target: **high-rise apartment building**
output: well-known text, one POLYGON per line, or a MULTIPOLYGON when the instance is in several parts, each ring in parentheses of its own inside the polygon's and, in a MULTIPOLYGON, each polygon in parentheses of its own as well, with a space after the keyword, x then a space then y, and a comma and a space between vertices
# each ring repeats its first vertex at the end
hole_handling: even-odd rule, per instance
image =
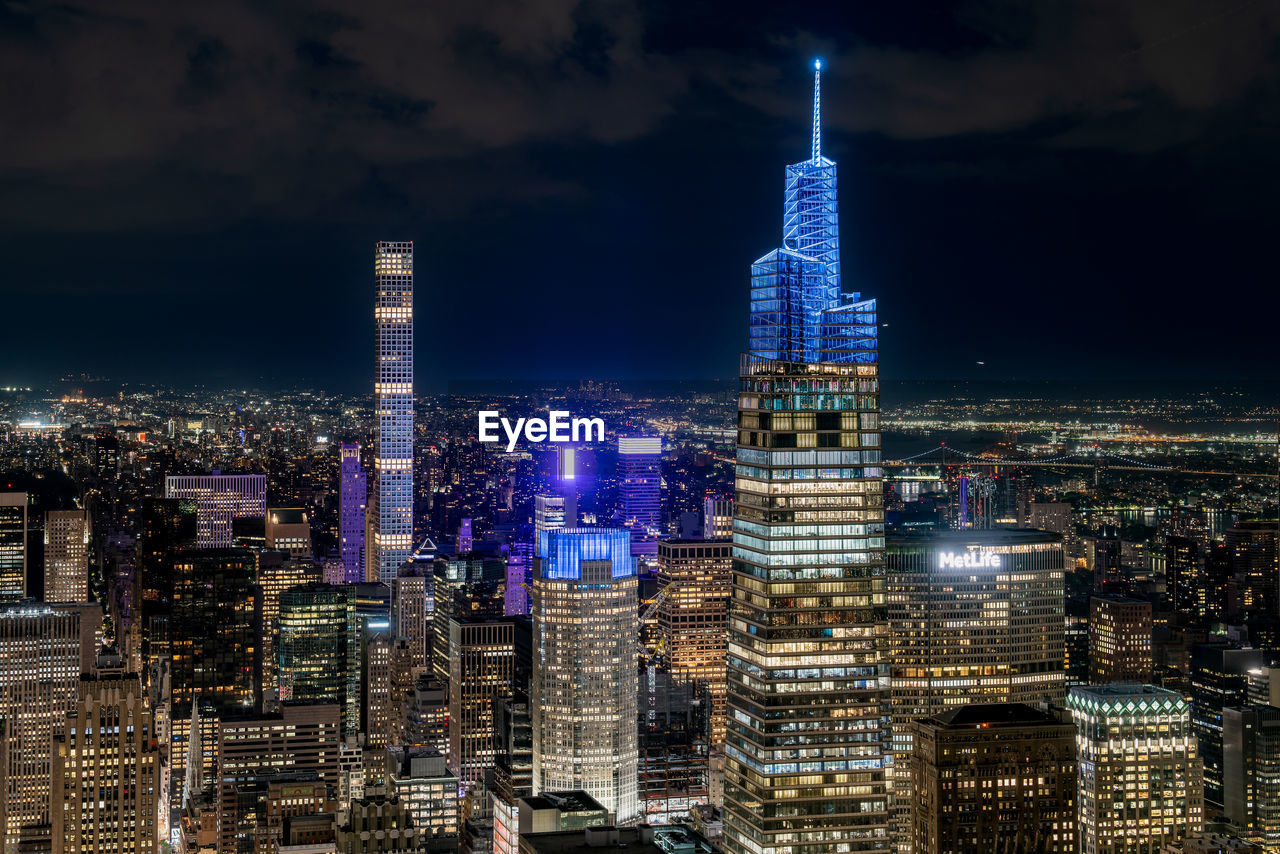
POLYGON ((2 492, 0 496, 0 602, 12 602, 20 600, 26 595, 28 507, 27 493, 22 492, 2 492))
POLYGON ((20 838, 50 824, 52 763, 55 733, 65 726, 67 715, 75 710, 79 695, 81 674, 93 672, 96 634, 102 613, 95 607, 84 612, 27 603, 0 608, 0 710, 7 749, 4 773, 4 850, 15 850, 20 838))
POLYGON ((165 498, 193 500, 196 506, 197 528, 196 545, 203 549, 228 548, 234 545, 232 520, 242 518, 266 518, 266 476, 261 474, 224 475, 217 473, 206 476, 165 476, 165 498))
POLYGON ((75 709, 67 715, 53 746, 52 789, 52 837, 54 854, 151 854, 158 851, 159 754, 153 714, 137 675, 124 673, 120 667, 106 668, 100 658, 98 675, 82 674, 75 709))
POLYGON ((660 436, 618 436, 618 454, 619 502, 621 506, 623 525, 631 534, 631 551, 634 556, 651 559, 657 552, 657 541, 663 534, 661 526, 661 501, 660 496, 662 440, 660 436))
POLYGON ((568 528, 541 534, 536 555, 532 588, 533 647, 535 651, 531 693, 533 736, 533 784, 535 792, 584 790, 610 810, 621 824, 639 815, 637 719, 637 641, 638 637, 637 580, 628 531, 612 529, 568 528))
POLYGON ((1280 707, 1252 704, 1225 708, 1223 714, 1224 763, 1223 768, 1224 814, 1231 824, 1255 836, 1271 850, 1280 850, 1280 707))
POLYGON ((813 142, 810 158, 786 168, 783 246, 752 265, 749 352, 741 358, 734 531, 734 590, 729 615, 727 730, 724 779, 724 847, 728 854, 823 854, 840 848, 858 853, 889 850, 889 740, 885 717, 888 677, 883 630, 885 609, 883 488, 880 449, 876 302, 840 290, 836 164, 822 155, 816 78, 813 142))
POLYGON ((395 636, 409 640, 414 667, 426 667, 430 661, 432 634, 430 611, 434 604, 429 598, 432 567, 428 562, 412 561, 401 567, 392 585, 392 602, 394 614, 395 636))
POLYGON ((368 566, 366 577, 390 584, 403 563, 410 558, 413 548, 413 243, 381 241, 375 248, 377 355, 375 395, 377 449, 374 464, 376 483, 371 505, 372 543, 366 543, 368 566))
POLYGON ((977 704, 955 707, 912 723, 915 747, 908 761, 911 784, 906 793, 912 800, 912 850, 917 854, 946 854, 950 852, 1038 852, 1042 854, 1070 854, 1077 851, 1075 729, 1072 724, 1023 704, 977 704))
POLYGON ((732 524, 734 512, 734 503, 732 498, 712 497, 705 497, 703 504, 702 523, 703 537, 707 539, 730 539, 732 535, 732 524))
POLYGON ((1204 592, 1200 577, 1203 573, 1204 556, 1198 542, 1191 537, 1169 536, 1165 543, 1165 562, 1166 592, 1173 612, 1203 616, 1205 612, 1204 592))
POLYGON ((339 523, 339 547, 345 583, 357 583, 365 580, 365 532, 368 495, 366 475, 361 462, 359 443, 340 443, 339 523))
POLYGON ((966 530, 892 536, 887 540, 888 624, 895 796, 894 817, 900 851, 911 850, 911 758, 915 720, 970 703, 1036 703, 1047 698, 1061 702, 1065 695, 1065 588, 1064 557, 1060 537, 1050 532, 1006 529, 966 530))
POLYGON ((662 592, 657 611, 658 634, 665 648, 666 661, 672 678, 703 683, 711 700, 710 739, 713 744, 722 745, 725 737, 726 661, 726 638, 732 567, 732 543, 728 540, 659 540, 657 556, 657 578, 662 592))
POLYGON ((46 512, 44 537, 45 547, 44 601, 60 603, 85 602, 89 600, 89 551, 90 523, 87 510, 67 510, 46 512))
POLYGON ((375 750, 389 745, 392 731, 396 721, 393 705, 393 656, 394 639, 386 630, 363 635, 361 659, 361 715, 366 747, 375 750))
POLYGON ((1089 643, 1090 683, 1099 684, 1115 682, 1150 682, 1153 674, 1153 632, 1151 603, 1125 596, 1091 596, 1088 625, 1089 643))
POLYGON ((1149 685, 1117 683, 1103 686, 1082 685, 1072 687, 1066 701, 1075 721, 1078 771, 1078 820, 1082 854, 1156 854, 1166 845, 1203 829, 1202 767, 1197 742, 1191 726, 1190 706, 1178 693, 1149 685))

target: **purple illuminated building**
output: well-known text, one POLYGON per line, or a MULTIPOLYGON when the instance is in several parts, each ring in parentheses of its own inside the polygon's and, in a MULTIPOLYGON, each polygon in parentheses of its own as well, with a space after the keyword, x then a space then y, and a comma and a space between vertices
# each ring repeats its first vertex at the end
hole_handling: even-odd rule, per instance
POLYGON ((658 540, 661 536, 660 471, 662 438, 654 436, 620 436, 618 440, 619 462, 620 501, 624 527, 630 531, 631 555, 638 557, 656 558, 658 540))
POLYGON ((361 465, 359 443, 342 443, 340 447, 341 464, 340 475, 340 553, 345 583, 359 583, 364 581, 365 561, 365 536, 367 496, 366 475, 361 465))

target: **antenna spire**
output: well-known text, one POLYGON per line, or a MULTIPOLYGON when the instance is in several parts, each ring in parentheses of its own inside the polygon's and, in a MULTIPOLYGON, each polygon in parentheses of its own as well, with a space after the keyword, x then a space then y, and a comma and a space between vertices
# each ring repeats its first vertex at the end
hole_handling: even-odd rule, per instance
POLYGON ((821 112, 820 89, 821 59, 817 57, 814 61, 815 80, 814 87, 813 116, 812 141, 812 162, 816 165, 820 163, 821 157, 821 112))

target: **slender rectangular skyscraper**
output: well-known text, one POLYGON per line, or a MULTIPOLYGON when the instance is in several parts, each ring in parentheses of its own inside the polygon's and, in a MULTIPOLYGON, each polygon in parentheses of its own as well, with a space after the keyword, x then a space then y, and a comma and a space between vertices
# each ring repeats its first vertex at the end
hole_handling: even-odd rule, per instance
POLYGON ((25 596, 26 587, 28 514, 27 509, 27 494, 23 492, 0 493, 0 601, 17 601, 25 596))
POLYGON ((654 436, 620 436, 618 440, 619 462, 619 487, 624 527, 631 531, 631 554, 638 557, 653 558, 657 553, 657 542, 662 534, 660 494, 662 438, 654 436))
POLYGON ((365 521, 368 497, 366 476, 360 460, 360 444, 341 443, 340 448, 340 554, 343 566, 344 582, 350 584, 364 581, 365 546, 365 521))
POLYGON ((383 242, 377 244, 375 254, 377 349, 377 379, 375 384, 377 449, 375 460, 376 487, 373 499, 373 543, 367 544, 370 564, 380 582, 391 584, 402 564, 409 560, 413 547, 413 242, 383 242))
POLYGON ((884 531, 880 451, 876 303, 840 291, 835 164, 820 154, 818 83, 816 77, 812 158, 787 168, 783 247, 761 258, 752 267, 749 352, 742 357, 734 525, 734 577, 729 619, 727 727, 725 754, 725 850, 731 854, 816 854, 828 852, 881 852, 890 850, 888 773, 891 761, 887 722, 888 674, 884 653, 885 609, 884 531))
POLYGON ((88 601, 88 587, 90 523, 87 510, 60 510, 46 512, 45 531, 45 578, 44 601, 64 603, 88 601))

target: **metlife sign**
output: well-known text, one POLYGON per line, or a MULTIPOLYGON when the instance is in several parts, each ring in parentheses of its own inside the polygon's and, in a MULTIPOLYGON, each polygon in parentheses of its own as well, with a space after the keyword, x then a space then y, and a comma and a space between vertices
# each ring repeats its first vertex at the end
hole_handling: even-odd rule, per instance
POLYGON ((947 551, 938 553, 938 569, 999 569, 1001 565, 1001 555, 995 552, 987 550, 971 550, 963 552, 947 551))

